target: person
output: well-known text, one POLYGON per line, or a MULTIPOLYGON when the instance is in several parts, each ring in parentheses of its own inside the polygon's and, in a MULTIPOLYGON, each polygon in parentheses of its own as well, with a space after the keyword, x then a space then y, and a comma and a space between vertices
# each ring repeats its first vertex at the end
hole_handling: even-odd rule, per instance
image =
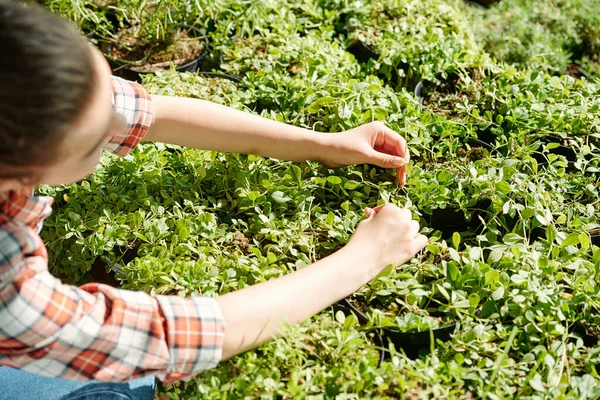
POLYGON ((300 323, 363 286, 389 264, 400 265, 413 257, 427 242, 409 211, 390 204, 367 210, 347 245, 332 255, 285 276, 213 298, 203 297, 154 296, 95 283, 76 287, 63 284, 49 273, 47 251, 39 234, 44 219, 51 213, 52 199, 33 195, 38 184, 59 185, 80 181, 94 170, 104 149, 124 157, 141 141, 155 141, 207 150, 251 154, 299 162, 312 159, 332 168, 365 163, 396 169, 399 184, 404 184, 409 156, 404 139, 381 123, 370 123, 342 133, 320 133, 274 121, 203 100, 149 95, 140 85, 114 77, 103 55, 84 40, 70 23, 36 5, 7 0, 0 0, 0 155, 0 366, 0 384, 5 398, 83 398, 81 393, 107 398, 151 398, 155 376, 167 383, 192 376, 217 365, 220 361, 253 348, 278 335, 283 325, 300 323))

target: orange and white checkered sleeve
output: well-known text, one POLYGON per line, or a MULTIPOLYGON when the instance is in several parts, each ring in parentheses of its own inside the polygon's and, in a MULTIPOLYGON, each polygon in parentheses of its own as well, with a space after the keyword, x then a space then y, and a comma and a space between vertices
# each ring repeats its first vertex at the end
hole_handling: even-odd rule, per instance
POLYGON ((154 115, 152 102, 150 94, 138 83, 132 82, 116 77, 112 77, 113 91, 114 96, 113 105, 116 111, 125 117, 128 129, 125 132, 118 134, 111 138, 105 149, 119 156, 126 156, 135 148, 148 132, 154 120, 154 115))
POLYGON ((0 337, 0 364, 42 375, 78 380, 124 381, 151 374, 168 383, 178 379, 184 379, 216 366, 221 359, 225 325, 217 300, 205 297, 151 296, 143 292, 127 291, 96 283, 76 287, 63 284, 48 272, 46 250, 34 227, 27 227, 20 223, 8 222, 0 226, 0 337))

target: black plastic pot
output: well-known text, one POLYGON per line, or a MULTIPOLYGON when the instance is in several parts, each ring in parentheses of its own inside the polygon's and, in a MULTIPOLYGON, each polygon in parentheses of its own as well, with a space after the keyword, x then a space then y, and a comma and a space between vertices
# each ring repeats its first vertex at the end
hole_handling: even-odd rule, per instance
POLYGON ((465 0, 466 3, 472 5, 485 8, 489 8, 493 3, 497 2, 497 0, 465 0))
POLYGON ((382 329, 381 333, 384 340, 394 344, 395 348, 404 350, 406 356, 412 359, 418 358, 420 354, 428 354, 430 351, 432 343, 432 333, 434 342, 438 340, 444 342, 450 340, 451 336, 454 332, 457 324, 453 323, 430 331, 412 332, 401 332, 397 330, 386 328, 382 329))
POLYGON ((478 2, 469 0, 464 0, 467 5, 472 6, 478 8, 486 9, 490 7, 488 7, 483 5, 478 2))
MULTIPOLYGON (((480 230, 482 227, 482 223, 479 217, 479 215, 483 216, 491 204, 491 200, 487 199, 483 199, 476 204, 470 211, 471 215, 469 220, 467 220, 464 213, 461 209, 453 207, 441 208, 434 209, 429 217, 428 226, 433 229, 441 231, 444 238, 450 237, 455 232, 463 232, 470 229, 475 232, 480 230)), ((424 219, 428 219, 426 215, 424 219)))
POLYGON ((580 322, 576 322, 569 328, 569 332, 574 333, 578 335, 582 338, 584 345, 588 347, 593 347, 598 344, 600 338, 593 334, 589 333, 588 329, 580 322))
MULTIPOLYGON (((548 153, 563 156, 570 162, 575 162, 577 159, 577 154, 575 150, 571 147, 565 146, 561 144, 557 147, 548 151, 550 152, 548 153)), ((543 153, 534 153, 533 157, 540 165, 544 163, 547 164, 547 160, 543 153)), ((546 144, 554 141, 550 139, 548 140, 542 139, 546 144)))
MULTIPOLYGON (((353 313, 357 317, 358 321, 361 325, 367 324, 369 320, 364 314, 353 305, 345 298, 333 305, 334 309, 343 311, 347 313, 353 313)), ((372 340, 374 345, 379 348, 379 354, 378 367, 380 366, 384 359, 386 355, 385 344, 380 334, 377 330, 373 330, 368 333, 373 335, 372 340)))
MULTIPOLYGON (((495 153, 506 157, 510 154, 508 144, 501 144, 496 147, 496 136, 488 129, 482 130, 477 133, 477 139, 468 139, 477 141, 481 146, 486 148, 495 153)), ((548 151, 549 154, 553 154, 566 157, 568 162, 575 162, 577 159, 577 151, 572 147, 559 144, 559 146, 548 151)), ((540 165, 547 164, 547 160, 544 154, 540 152, 537 152, 531 155, 540 165)), ((561 140, 557 138, 543 137, 538 139, 544 144, 555 143, 561 140)))
POLYGON ((379 58, 380 54, 376 50, 370 46, 359 40, 355 40, 353 43, 348 46, 346 50, 350 53, 353 54, 356 59, 360 62, 366 62, 371 59, 375 60, 379 58))
MULTIPOLYGON (((109 62, 114 74, 131 81, 141 82, 144 75, 154 73, 154 71, 140 70, 134 69, 128 66, 129 64, 113 59, 109 58, 109 62)), ((209 41, 206 37, 203 51, 197 58, 175 68, 179 72, 195 72, 201 69, 203 63, 209 52, 209 41)), ((112 53, 113 45, 109 44, 106 51, 109 55, 112 53)), ((196 28, 192 28, 199 36, 201 35, 200 30, 196 28)))
MULTIPOLYGON (((435 343, 436 340, 444 341, 448 341, 456 328, 456 324, 454 323, 430 331, 410 332, 401 332, 392 328, 384 328, 374 329, 369 332, 374 333, 373 340, 375 345, 380 348, 380 355, 379 366, 384 359, 389 358, 390 352, 386 351, 388 342, 393 344, 396 349, 402 349, 408 358, 415 359, 421 354, 428 354, 431 348, 431 332, 435 343)), ((343 299, 334 306, 335 308, 354 313, 361 324, 365 324, 369 321, 365 315, 350 303, 347 299, 343 299)))
POLYGON ((460 76, 457 72, 452 72, 448 73, 445 79, 442 72, 437 72, 434 76, 437 81, 433 81, 428 79, 424 79, 420 81, 415 85, 414 90, 414 94, 418 101, 420 105, 424 104, 427 99, 429 95, 431 90, 437 87, 454 87, 456 83, 460 76))

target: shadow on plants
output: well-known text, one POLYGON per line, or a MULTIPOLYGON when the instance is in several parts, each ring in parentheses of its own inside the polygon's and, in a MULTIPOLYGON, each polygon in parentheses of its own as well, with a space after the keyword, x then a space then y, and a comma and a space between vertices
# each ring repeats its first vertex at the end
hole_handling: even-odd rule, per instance
POLYGON ((493 3, 497 2, 497 0, 465 0, 466 3, 477 7, 485 8, 489 8, 493 3))
POLYGON ((422 80, 417 83, 414 88, 414 94, 420 105, 425 104, 434 90, 434 88, 437 92, 450 93, 455 89, 461 78, 460 74, 456 72, 449 72, 445 79, 442 72, 439 72, 434 75, 436 81, 425 79, 422 80))
MULTIPOLYGON (((116 278, 117 274, 121 273, 122 269, 120 263, 114 263, 111 265, 105 260, 99 257, 98 256, 91 267, 90 274, 92 278, 93 282, 103 283, 115 287, 120 287, 119 283, 116 278)), ((138 246, 131 247, 117 246, 113 249, 113 253, 119 260, 126 264, 138 257, 138 246)))
POLYGON ((569 332, 578 335, 582 339, 585 346, 588 347, 593 347, 599 343, 600 339, 599 334, 597 333, 590 332, 585 325, 581 322, 576 322, 569 327, 569 332))
MULTIPOLYGON (((369 45, 358 39, 353 40, 347 47, 346 50, 350 53, 360 62, 366 62, 372 59, 375 60, 379 58, 380 54, 373 45, 369 45)), ((348 19, 348 13, 342 13, 334 25, 334 28, 337 33, 347 38, 349 34, 348 19)))
MULTIPOLYGON (((368 331, 374 334, 372 338, 375 345, 380 348, 380 357, 379 364, 390 356, 386 346, 387 342, 392 343, 396 349, 402 349, 409 359, 416 359, 422 354, 427 354, 431 351, 432 340, 448 341, 456 328, 456 324, 453 323, 448 325, 431 330, 414 332, 404 332, 390 327, 374 328, 368 331)), ((370 320, 347 299, 343 299, 334 305, 334 309, 351 312, 357 317, 359 323, 364 325, 370 320)))
POLYGON ((484 217, 488 209, 492 203, 490 199, 482 199, 475 205, 468 209, 470 217, 466 218, 464 211, 457 207, 437 208, 432 210, 431 215, 424 214, 428 227, 441 232, 444 238, 450 237, 455 232, 464 232, 470 230, 477 232, 483 227, 483 223, 479 217, 484 217))
POLYGON ((374 60, 378 59, 380 55, 374 47, 363 42, 359 40, 355 40, 353 43, 348 46, 346 50, 353 55, 360 62, 366 62, 372 59, 374 60))
MULTIPOLYGON (((488 149, 491 153, 500 155, 507 158, 510 154, 509 143, 497 144, 496 137, 489 128, 488 128, 477 131, 477 138, 469 138, 468 140, 470 145, 476 145, 488 149)), ((544 145, 552 143, 558 143, 558 146, 548 149, 547 153, 565 157, 568 162, 572 164, 577 160, 577 153, 574 148, 560 143, 568 143, 558 138, 548 136, 536 138, 538 140, 544 145)), ((530 155, 537 161, 540 166, 547 165, 548 161, 544 153, 540 151, 536 151, 530 155)))

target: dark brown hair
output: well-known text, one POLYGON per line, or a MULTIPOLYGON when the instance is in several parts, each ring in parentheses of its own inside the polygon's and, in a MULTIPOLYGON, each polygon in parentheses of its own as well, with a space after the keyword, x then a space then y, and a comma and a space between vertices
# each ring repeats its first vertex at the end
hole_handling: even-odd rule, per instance
POLYGON ((0 0, 0 178, 15 178, 28 182, 35 179, 32 171, 51 164, 61 157, 60 150, 64 135, 82 113, 91 95, 95 71, 89 46, 73 25, 35 4, 8 0, 0 0))

